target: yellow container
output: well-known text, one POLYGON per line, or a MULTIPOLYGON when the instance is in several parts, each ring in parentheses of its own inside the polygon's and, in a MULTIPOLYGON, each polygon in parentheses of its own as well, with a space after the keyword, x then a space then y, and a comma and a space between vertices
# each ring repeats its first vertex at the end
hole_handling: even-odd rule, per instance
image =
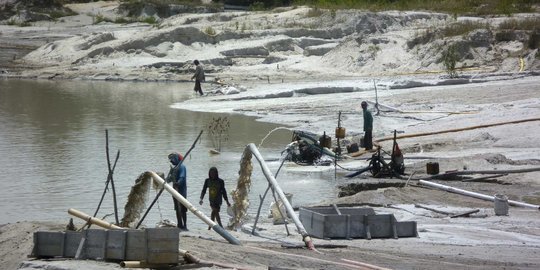
POLYGON ((336 138, 342 139, 345 138, 345 128, 341 127, 337 127, 339 128, 336 128, 335 133, 336 138))

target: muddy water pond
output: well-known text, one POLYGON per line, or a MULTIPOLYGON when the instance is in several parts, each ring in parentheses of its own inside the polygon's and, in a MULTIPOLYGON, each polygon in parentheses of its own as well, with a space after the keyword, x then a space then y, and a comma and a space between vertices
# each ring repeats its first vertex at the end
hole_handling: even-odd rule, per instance
MULTIPOLYGON (((45 220, 68 221, 67 208, 75 208, 90 214, 94 212, 102 193, 107 175, 107 167, 105 147, 105 130, 108 129, 111 158, 120 150, 120 157, 114 175, 121 217, 128 193, 138 175, 147 170, 166 172, 169 168, 167 154, 172 151, 185 152, 199 133, 214 117, 227 116, 231 124, 229 139, 224 145, 221 155, 210 155, 209 151, 213 146, 209 136, 203 135, 200 142, 185 161, 188 172, 188 198, 195 204, 198 200, 203 183, 211 166, 217 166, 229 192, 236 186, 240 158, 245 145, 252 142, 258 145, 261 141, 276 125, 259 122, 252 118, 240 115, 220 115, 172 109, 170 105, 191 98, 197 98, 192 91, 192 84, 174 83, 138 83, 116 82, 13 80, 0 80, 0 203, 0 224, 26 220, 45 220)), ((332 171, 307 173, 285 169, 281 171, 278 180, 284 190, 293 194, 293 207, 315 203, 325 199, 336 197, 335 182, 332 171)), ((277 171, 282 150, 291 138, 291 131, 278 130, 266 139, 260 150, 272 171, 277 171)), ((165 193, 147 218, 147 225, 152 226, 162 219, 175 220, 172 208, 172 197, 165 193)), ((250 213, 254 214, 259 203, 258 196, 264 192, 267 183, 258 165, 254 163, 253 185, 250 194, 250 213)), ((109 189, 98 217, 113 213, 112 193, 109 189)), ((204 229, 204 225, 189 213, 188 224, 193 229, 204 229)), ((201 210, 209 215, 209 207, 206 198, 201 210)), ((268 198, 262 212, 266 215, 270 200, 268 198)), ((149 200, 153 199, 156 192, 152 190, 149 200)))

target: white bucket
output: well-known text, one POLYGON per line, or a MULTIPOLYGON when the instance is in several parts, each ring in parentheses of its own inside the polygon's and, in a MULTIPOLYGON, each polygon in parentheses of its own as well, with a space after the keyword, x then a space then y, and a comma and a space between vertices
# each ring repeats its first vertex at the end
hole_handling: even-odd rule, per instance
POLYGON ((504 216, 508 215, 508 211, 509 207, 508 202, 508 197, 504 195, 500 194, 496 194, 495 196, 494 194, 494 205, 495 215, 500 216, 504 216))

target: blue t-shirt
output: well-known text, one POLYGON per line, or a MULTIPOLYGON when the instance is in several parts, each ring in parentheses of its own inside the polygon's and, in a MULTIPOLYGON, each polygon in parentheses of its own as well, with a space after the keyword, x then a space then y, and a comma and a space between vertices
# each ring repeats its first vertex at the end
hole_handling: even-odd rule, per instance
POLYGON ((186 168, 182 163, 177 171, 176 179, 175 181, 178 185, 178 191, 185 199, 187 196, 187 179, 186 181, 187 170, 186 168))

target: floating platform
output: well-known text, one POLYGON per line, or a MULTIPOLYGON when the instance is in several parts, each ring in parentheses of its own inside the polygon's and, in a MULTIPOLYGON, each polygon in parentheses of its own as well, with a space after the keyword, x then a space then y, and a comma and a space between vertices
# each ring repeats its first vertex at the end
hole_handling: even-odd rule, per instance
POLYGON ((332 207, 311 207, 309 208, 300 208, 299 214, 300 220, 309 234, 314 237, 324 239, 342 238, 346 239, 355 238, 363 238, 365 239, 382 238, 418 237, 416 221, 397 222, 393 214, 375 214, 375 211, 371 208, 346 207, 337 209, 332 207))

